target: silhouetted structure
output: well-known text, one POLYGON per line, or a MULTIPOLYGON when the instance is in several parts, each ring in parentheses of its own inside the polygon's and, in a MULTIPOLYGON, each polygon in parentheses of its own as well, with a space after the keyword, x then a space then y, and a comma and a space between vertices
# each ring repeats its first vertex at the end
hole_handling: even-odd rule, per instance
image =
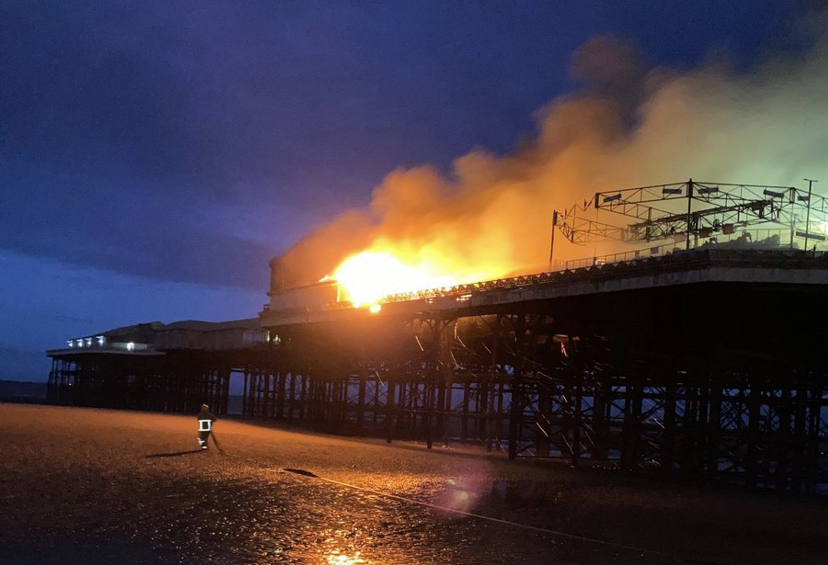
MULTIPOLYGON (((510 457, 525 455, 566 457, 572 460, 616 461, 622 469, 657 468, 663 473, 727 479, 755 487, 770 487, 797 492, 813 492, 828 482, 825 456, 828 394, 821 322, 828 314, 828 257, 800 252, 716 251, 704 249, 662 257, 416 293, 383 304, 380 314, 307 299, 313 288, 301 289, 309 305, 301 310, 277 292, 261 317, 274 339, 271 373, 252 374, 246 379, 246 415, 300 420, 330 430, 445 441, 452 438, 508 449, 510 457)), ((331 291, 315 285, 323 298, 331 291)))
POLYGON ((119 328, 80 338, 68 339, 66 348, 46 352, 53 359, 48 384, 48 398, 53 402, 86 406, 153 410, 196 413, 203 402, 208 402, 220 414, 226 413, 229 394, 229 378, 235 372, 244 372, 261 362, 267 335, 255 318, 221 323, 189 321, 166 324, 155 322, 119 328))
POLYGON ((723 479, 755 487, 810 494, 828 489, 828 358, 822 353, 828 316, 828 256, 825 252, 828 206, 825 199, 794 188, 688 182, 607 192, 554 217, 554 231, 574 243, 608 239, 658 244, 641 250, 588 259, 558 271, 385 297, 378 313, 343 302, 338 284, 332 281, 286 289, 280 261, 272 261, 270 300, 257 319, 213 325, 194 323, 140 325, 73 340, 66 349, 47 352, 54 359, 49 388, 51 399, 87 405, 195 412, 203 401, 225 414, 229 379, 234 373, 244 379, 243 415, 288 420, 326 431, 434 441, 471 441, 518 456, 563 457, 578 465, 582 461, 609 462, 625 470, 650 468, 667 475, 723 479), (586 209, 626 216, 634 222, 622 228, 582 217, 586 209), (802 252, 796 242, 804 236, 819 246, 802 252))

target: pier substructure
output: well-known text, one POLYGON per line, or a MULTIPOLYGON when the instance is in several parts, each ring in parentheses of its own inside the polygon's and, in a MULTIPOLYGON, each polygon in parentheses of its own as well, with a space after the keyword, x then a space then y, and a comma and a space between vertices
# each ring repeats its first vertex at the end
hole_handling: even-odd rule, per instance
POLYGON ((243 347, 250 324, 223 326, 222 332, 236 332, 232 347, 212 351, 219 334, 200 335, 204 349, 189 349, 190 337, 179 328, 143 351, 116 351, 116 330, 103 336, 111 348, 51 350, 50 399, 80 405, 195 413, 203 401, 226 414, 230 379, 243 380, 243 416, 276 419, 323 431, 422 441, 429 446, 469 442, 511 457, 552 457, 566 459, 572 466, 597 464, 631 472, 649 472, 698 480, 722 480, 746 486, 802 494, 828 493, 828 358, 823 354, 826 332, 819 329, 828 317, 828 257, 804 253, 694 252, 670 257, 495 281, 398 297, 384 302, 379 313, 347 307, 265 309, 260 318, 268 340, 243 347))
POLYGON ((124 354, 116 352, 91 350, 86 352, 65 352, 52 354, 52 368, 49 374, 47 399, 54 403, 93 407, 162 411, 181 413, 196 413, 202 403, 207 403, 217 415, 227 414, 230 394, 230 380, 232 375, 254 372, 260 373, 273 371, 269 365, 269 352, 252 350, 215 352, 179 350, 162 353, 124 354))
POLYGON ((604 268, 571 276, 580 292, 547 292, 537 285, 510 302, 506 291, 472 304, 455 301, 453 309, 422 300, 417 308, 386 303, 381 314, 267 326, 280 340, 273 350, 274 374, 250 376, 246 415, 298 420, 321 430, 439 443, 472 442, 517 457, 559 457, 576 465, 597 463, 628 471, 646 471, 701 480, 725 480, 746 486, 809 494, 828 488, 828 363, 821 352, 825 335, 804 321, 828 317, 828 286, 824 285, 825 260, 813 258, 774 258, 789 270, 782 280, 768 276, 768 270, 728 271, 714 277, 706 276, 716 262, 692 253, 684 262, 626 266, 627 271, 604 268), (635 277, 634 284, 622 284, 625 277, 635 277))

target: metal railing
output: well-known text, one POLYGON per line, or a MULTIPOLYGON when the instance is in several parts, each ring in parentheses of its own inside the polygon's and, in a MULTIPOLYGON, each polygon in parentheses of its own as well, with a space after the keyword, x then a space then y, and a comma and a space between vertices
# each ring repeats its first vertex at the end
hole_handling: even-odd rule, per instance
MULTIPOLYGON (((718 233, 710 237, 704 239, 703 243, 692 246, 689 251, 715 249, 798 250, 799 246, 796 239, 803 239, 791 233, 790 228, 765 228, 759 229, 744 230, 737 233, 727 234, 718 233)), ((679 240, 646 248, 565 261, 562 263, 564 271, 622 262, 631 262, 686 251, 684 234, 679 240)), ((823 252, 827 246, 825 242, 812 240, 817 251, 823 252)))
MULTIPOLYGON (((590 274, 607 266, 612 266, 660 263, 672 259, 683 261, 689 256, 706 251, 736 252, 741 251, 749 251, 763 256, 777 256, 781 253, 793 250, 785 245, 764 245, 772 236, 785 234, 786 230, 761 230, 764 237, 749 240, 754 244, 749 247, 741 247, 725 244, 706 244, 686 250, 677 241, 649 248, 616 253, 563 262, 563 268, 553 271, 458 285, 450 287, 435 288, 395 294, 386 296, 378 300, 379 304, 415 301, 421 300, 427 302, 443 298, 454 298, 459 302, 467 301, 475 293, 498 290, 508 290, 560 281, 582 274, 590 274)), ((272 310, 266 304, 262 314, 268 313, 279 316, 292 317, 306 315, 311 311, 304 307, 272 310)), ((347 300, 321 306, 321 310, 326 311, 352 308, 353 304, 347 300)), ((814 257, 828 254, 824 248, 814 252, 814 257)), ((744 237, 744 233, 733 238, 744 237)))

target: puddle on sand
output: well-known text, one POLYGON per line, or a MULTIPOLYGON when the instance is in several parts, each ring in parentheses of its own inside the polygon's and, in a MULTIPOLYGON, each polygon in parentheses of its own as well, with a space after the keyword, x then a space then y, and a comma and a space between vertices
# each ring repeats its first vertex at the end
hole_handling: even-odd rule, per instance
POLYGON ((492 483, 489 495, 491 502, 520 506, 531 506, 546 507, 558 503, 567 487, 566 485, 559 482, 555 482, 531 480, 516 481, 496 480, 492 483))
POLYGON ((472 481, 462 479, 458 480, 447 480, 440 491, 434 498, 433 502, 438 505, 457 512, 474 512, 480 508, 492 505, 499 506, 526 507, 550 507, 560 502, 566 490, 572 487, 560 482, 529 480, 518 481, 497 479, 490 481, 472 481))

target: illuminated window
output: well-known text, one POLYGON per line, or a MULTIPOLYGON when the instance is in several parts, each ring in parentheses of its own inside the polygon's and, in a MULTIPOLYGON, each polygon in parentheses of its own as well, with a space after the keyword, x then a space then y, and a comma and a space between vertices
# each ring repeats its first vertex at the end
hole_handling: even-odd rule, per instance
POLYGON ((102 336, 97 336, 97 342, 98 346, 102 347, 104 346, 106 341, 104 336, 100 335, 102 336))
POLYGON ((77 347, 83 347, 84 341, 83 339, 77 339, 76 342, 77 347))
POLYGON ((133 342, 129 342, 126 347, 128 351, 134 351, 135 347, 135 343, 133 342))
POLYGON ((68 347, 72 348, 73 346, 74 348, 74 340, 68 340, 67 343, 68 347))
POLYGON ((91 337, 85 339, 85 346, 87 347, 91 347, 92 345, 92 339, 91 337))

